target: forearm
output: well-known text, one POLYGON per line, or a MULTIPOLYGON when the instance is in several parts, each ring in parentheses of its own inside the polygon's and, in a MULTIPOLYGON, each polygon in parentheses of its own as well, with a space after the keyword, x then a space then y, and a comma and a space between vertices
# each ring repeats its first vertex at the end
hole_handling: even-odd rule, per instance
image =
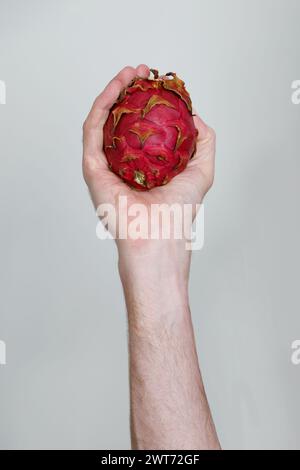
POLYGON ((141 250, 138 255, 120 250, 119 268, 124 290, 128 314, 131 406, 131 427, 133 448, 142 449, 206 449, 219 447, 218 441, 206 398, 199 368, 188 301, 188 279, 190 256, 178 242, 166 243, 164 249, 151 248, 150 252, 141 250))

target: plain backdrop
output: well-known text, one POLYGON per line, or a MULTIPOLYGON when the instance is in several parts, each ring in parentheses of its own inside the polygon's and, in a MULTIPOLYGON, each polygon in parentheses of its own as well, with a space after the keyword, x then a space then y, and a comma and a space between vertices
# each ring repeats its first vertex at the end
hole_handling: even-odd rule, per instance
POLYGON ((210 403, 222 445, 228 449, 300 448, 300 367, 291 363, 291 343, 300 337, 299 298, 299 190, 300 107, 291 102, 291 83, 300 78, 300 4, 298 0, 193 0, 165 2, 78 0, 0 0, 0 80, 6 81, 6 105, 0 105, 0 214, 1 234, 0 257, 0 339, 7 344, 7 364, 0 367, 0 448, 72 448, 124 449, 129 447, 129 409, 126 316, 116 265, 117 258, 113 241, 99 241, 95 234, 97 220, 81 175, 81 126, 94 98, 117 71, 125 65, 147 64, 164 72, 175 71, 184 79, 199 113, 217 131, 217 155, 215 184, 205 201, 205 249, 194 253, 190 286, 191 304, 201 366, 210 403))

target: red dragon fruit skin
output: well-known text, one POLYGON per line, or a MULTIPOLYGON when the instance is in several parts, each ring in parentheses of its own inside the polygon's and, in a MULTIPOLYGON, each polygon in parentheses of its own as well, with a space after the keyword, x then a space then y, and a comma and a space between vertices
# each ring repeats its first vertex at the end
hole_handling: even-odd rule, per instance
POLYGON ((111 109, 107 120, 104 126, 104 149, 110 169, 119 176, 128 184, 138 190, 149 190, 157 186, 165 185, 174 177, 185 169, 186 165, 195 152, 197 137, 198 133, 193 121, 191 100, 182 80, 177 77, 175 73, 170 73, 160 77, 157 71, 152 69, 154 79, 144 79, 137 77, 121 94, 118 100, 111 109))

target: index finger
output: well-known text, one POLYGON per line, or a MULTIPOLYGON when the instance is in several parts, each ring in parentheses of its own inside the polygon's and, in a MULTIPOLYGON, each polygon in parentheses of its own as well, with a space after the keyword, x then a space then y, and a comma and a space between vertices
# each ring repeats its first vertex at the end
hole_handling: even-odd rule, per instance
POLYGON ((123 89, 130 84, 131 81, 138 75, 145 78, 149 75, 149 68, 145 65, 141 65, 136 68, 129 66, 127 66, 120 71, 108 84, 100 95, 95 100, 83 127, 90 129, 101 128, 104 124, 107 118, 110 109, 116 101, 123 89))

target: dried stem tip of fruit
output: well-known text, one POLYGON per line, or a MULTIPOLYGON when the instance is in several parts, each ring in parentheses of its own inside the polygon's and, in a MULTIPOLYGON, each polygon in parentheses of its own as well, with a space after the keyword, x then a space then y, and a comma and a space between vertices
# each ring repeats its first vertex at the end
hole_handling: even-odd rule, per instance
POLYGON ((135 170, 134 173, 134 181, 139 184, 143 186, 145 185, 146 180, 145 175, 142 171, 138 170, 135 170))
POLYGON ((158 79, 159 78, 159 74, 158 70, 154 69, 150 69, 150 72, 153 74, 154 78, 154 79, 158 79))

